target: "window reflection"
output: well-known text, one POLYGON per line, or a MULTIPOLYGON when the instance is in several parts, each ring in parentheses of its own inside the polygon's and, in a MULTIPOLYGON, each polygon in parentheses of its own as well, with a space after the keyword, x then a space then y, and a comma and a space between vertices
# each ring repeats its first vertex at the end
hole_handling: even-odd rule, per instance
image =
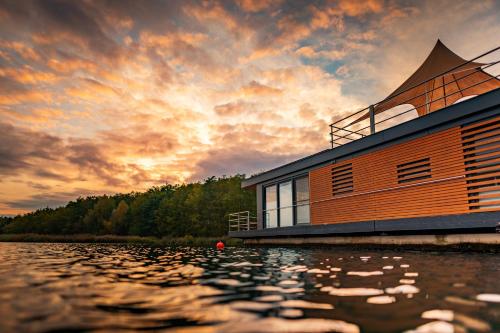
POLYGON ((293 226, 293 208, 292 185, 292 181, 288 181, 279 184, 279 208, 280 206, 279 213, 280 214, 279 225, 282 227, 289 226, 293 226))
POLYGON ((297 205, 296 208, 296 223, 299 224, 305 224, 310 223, 309 216, 310 214, 309 203, 305 204, 297 205))
POLYGON ((310 223, 309 193, 309 181, 308 177, 303 177, 301 178, 295 179, 295 203, 296 210, 295 208, 296 214, 295 219, 297 224, 301 224, 310 223))
POLYGON ((282 182, 278 184, 265 187, 264 196, 265 194, 264 207, 264 217, 265 227, 269 228, 293 226, 295 224, 305 224, 310 223, 309 183, 308 175, 295 179, 282 182))
POLYGON ((278 226, 277 221, 277 198, 276 185, 272 185, 274 186, 269 186, 265 188, 265 222, 266 228, 272 228, 278 226))

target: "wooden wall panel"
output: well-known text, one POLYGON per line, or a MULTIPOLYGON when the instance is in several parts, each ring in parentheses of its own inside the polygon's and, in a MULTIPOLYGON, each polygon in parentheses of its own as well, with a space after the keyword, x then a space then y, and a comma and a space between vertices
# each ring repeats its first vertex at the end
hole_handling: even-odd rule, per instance
POLYGON ((485 121, 472 124, 466 126, 462 126, 461 131, 464 156, 469 208, 471 212, 490 211, 496 211, 500 210, 500 116, 485 121))
POLYGON ((310 172, 311 224, 339 223, 361 221, 466 213, 470 212, 465 173, 461 128, 457 127, 359 156, 314 170, 310 172), (398 165, 420 160, 430 158, 431 178, 398 184, 398 165), (332 195, 332 167, 337 167, 352 163, 354 190, 346 195, 332 195))

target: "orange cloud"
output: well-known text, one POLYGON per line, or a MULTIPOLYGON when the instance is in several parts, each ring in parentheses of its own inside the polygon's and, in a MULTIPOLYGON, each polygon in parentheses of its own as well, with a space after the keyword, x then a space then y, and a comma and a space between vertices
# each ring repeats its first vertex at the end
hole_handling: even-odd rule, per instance
POLYGON ((299 116, 303 119, 307 121, 311 121, 316 120, 316 113, 309 103, 305 103, 301 105, 299 111, 299 116))
POLYGON ((44 123, 54 121, 59 118, 64 118, 68 119, 63 110, 59 109, 42 108, 40 109, 34 109, 24 113, 19 112, 15 111, 11 111, 4 109, 0 109, 0 112, 3 116, 13 118, 21 121, 33 123, 44 123))
POLYGON ((121 30, 129 31, 130 30, 134 27, 134 20, 130 17, 129 16, 121 17, 111 14, 109 14, 104 16, 104 20, 111 26, 116 27, 121 30))
POLYGON ((65 89, 65 93, 66 93, 70 96, 77 97, 81 99, 90 101, 97 100, 101 100, 109 98, 117 97, 121 94, 114 88, 92 79, 82 79, 78 81, 79 85, 65 89))
POLYGON ((253 105, 239 101, 237 102, 228 103, 220 105, 216 105, 214 108, 215 113, 220 116, 227 117, 231 117, 243 115, 248 114, 248 113, 253 111, 253 105))
POLYGON ((228 12, 220 3, 214 2, 203 2, 201 6, 197 6, 191 5, 184 7, 184 11, 190 16, 192 16, 201 22, 208 22, 210 21, 220 23, 230 31, 235 31, 238 27, 242 27, 238 23, 235 17, 228 12))
POLYGON ((346 56, 347 52, 343 50, 325 50, 317 51, 312 47, 308 46, 304 46, 295 51, 298 55, 309 58, 326 58, 330 60, 337 60, 342 58, 346 56))
POLYGON ((0 76, 8 77, 14 80, 24 84, 48 83, 52 83, 58 80, 60 78, 52 73, 36 70, 29 66, 24 66, 20 68, 0 68, 0 76))
POLYGON ((151 33, 146 31, 140 34, 140 41, 142 46, 151 47, 166 47, 166 48, 175 46, 175 44, 181 42, 193 45, 198 45, 207 39, 207 35, 200 33, 191 33, 183 32, 171 33, 160 35, 151 33))
POLYGON ((382 11, 383 4, 382 0, 341 0, 339 3, 339 7, 342 12, 349 16, 357 16, 366 14, 371 13, 378 13, 382 11))
POLYGON ((244 86, 240 89, 240 93, 245 96, 252 96, 281 95, 283 91, 281 89, 270 87, 266 85, 258 83, 258 82, 253 80, 249 84, 244 86))
POLYGON ((59 44, 67 43, 75 46, 84 50, 88 48, 88 43, 82 38, 78 36, 73 35, 66 31, 58 31, 50 34, 44 33, 35 33, 31 35, 31 40, 35 45, 48 46, 55 46, 59 44))
POLYGON ((344 28, 343 18, 342 17, 337 9, 333 7, 329 8, 319 8, 315 6, 310 6, 309 10, 311 11, 312 18, 310 23, 311 29, 323 29, 334 28, 339 31, 342 31, 344 28))
POLYGON ((3 92, 5 93, 0 92, 0 105, 14 105, 31 103, 42 102, 50 103, 52 100, 52 94, 49 92, 36 91, 34 90, 32 91, 22 91, 14 92, 8 93, 10 92, 3 92))
POLYGON ((78 70, 82 70, 93 73, 97 71, 97 65, 93 62, 76 58, 64 60, 54 59, 50 59, 47 64, 48 67, 56 71, 64 73, 70 73, 74 72, 78 70))
POLYGON ((250 55, 242 56, 238 59, 240 63, 244 64, 260 59, 268 57, 276 56, 281 55, 283 51, 277 48, 270 47, 267 47, 263 48, 258 48, 252 51, 250 55))
POLYGON ((31 61, 37 61, 41 59, 40 55, 39 55, 33 47, 23 42, 18 41, 14 41, 0 40, 0 48, 2 48, 12 50, 19 54, 20 56, 26 60, 31 61))
POLYGON ((280 1, 276 0, 238 0, 237 2, 240 7, 241 7, 243 11, 255 13, 263 10, 268 8, 272 5, 278 5, 280 1))
POLYGON ((292 45, 298 41, 309 36, 313 30, 309 24, 303 22, 297 21, 293 17, 289 16, 285 16, 276 23, 281 32, 280 36, 276 39, 277 45, 284 44, 292 45))

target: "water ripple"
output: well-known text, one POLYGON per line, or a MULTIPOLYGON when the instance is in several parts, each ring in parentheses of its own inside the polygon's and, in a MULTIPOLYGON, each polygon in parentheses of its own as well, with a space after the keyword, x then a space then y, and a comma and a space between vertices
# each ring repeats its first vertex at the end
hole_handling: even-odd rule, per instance
POLYGON ((286 248, 228 248, 221 252, 211 248, 153 248, 141 246, 81 244, 47 244, 1 243, 0 251, 0 332, 124 331, 221 332, 473 332, 500 331, 500 281, 500 260, 498 256, 487 254, 434 253, 286 248))

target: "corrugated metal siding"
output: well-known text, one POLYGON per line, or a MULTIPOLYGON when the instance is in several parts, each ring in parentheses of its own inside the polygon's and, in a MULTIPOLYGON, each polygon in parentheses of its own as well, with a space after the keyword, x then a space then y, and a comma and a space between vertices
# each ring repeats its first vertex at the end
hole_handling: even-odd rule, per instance
POLYGON ((461 128, 456 127, 377 151, 314 170, 310 172, 311 194, 311 224, 339 223, 361 221, 467 213, 470 212, 465 173, 461 128), (344 195, 332 195, 332 168, 341 166, 345 164, 352 164, 353 182, 353 191, 344 195), (398 166, 429 158, 431 177, 400 183, 401 167, 398 174, 398 166))

